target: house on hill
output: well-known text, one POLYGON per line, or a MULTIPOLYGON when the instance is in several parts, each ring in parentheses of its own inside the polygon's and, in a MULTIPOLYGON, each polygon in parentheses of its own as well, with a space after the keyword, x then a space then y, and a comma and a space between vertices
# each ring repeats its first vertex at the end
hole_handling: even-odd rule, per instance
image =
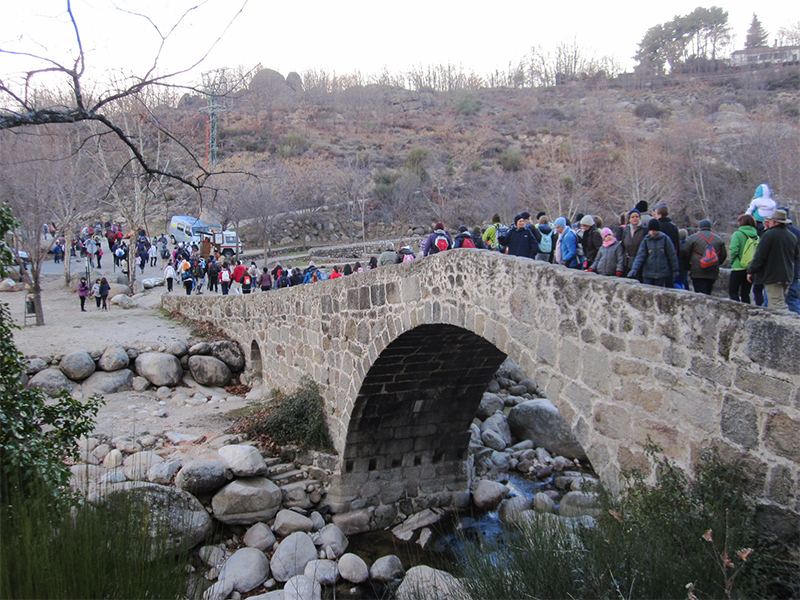
POLYGON ((734 67, 753 66, 779 66, 785 64, 800 63, 800 46, 781 46, 779 47, 758 47, 735 51, 731 54, 730 65, 734 67))

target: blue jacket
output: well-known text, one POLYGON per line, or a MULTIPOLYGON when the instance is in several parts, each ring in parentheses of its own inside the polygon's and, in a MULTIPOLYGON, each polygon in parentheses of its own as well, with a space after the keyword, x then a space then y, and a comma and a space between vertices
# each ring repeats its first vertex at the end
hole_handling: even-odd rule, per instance
POLYGON ((566 228, 561 237, 561 264, 562 264, 570 268, 580 268, 581 266, 578 256, 577 245, 577 234, 570 228, 566 228))
POLYGON ((677 257, 674 246, 670 238, 661 231, 655 236, 648 234, 641 243, 634 263, 628 276, 632 277, 641 271, 644 278, 651 279, 667 279, 678 273, 679 269, 677 257))

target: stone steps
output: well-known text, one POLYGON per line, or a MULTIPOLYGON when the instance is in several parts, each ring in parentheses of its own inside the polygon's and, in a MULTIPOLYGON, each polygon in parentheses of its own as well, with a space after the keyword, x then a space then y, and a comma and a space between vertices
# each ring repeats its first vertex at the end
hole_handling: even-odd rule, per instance
POLYGON ((271 479, 282 474, 297 469, 293 463, 271 463, 267 461, 267 477, 271 479))
POLYGON ((268 477, 272 482, 279 487, 285 486, 287 484, 300 481, 306 479, 306 473, 302 470, 292 470, 268 477))

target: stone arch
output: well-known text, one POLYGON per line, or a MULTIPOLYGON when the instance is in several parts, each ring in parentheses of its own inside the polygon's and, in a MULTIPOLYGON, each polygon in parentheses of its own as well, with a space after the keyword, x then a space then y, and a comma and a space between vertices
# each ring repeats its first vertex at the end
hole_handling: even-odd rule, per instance
POLYGON ((507 355, 489 341, 464 328, 445 324, 423 324, 403 333, 389 343, 372 364, 362 382, 351 413, 342 454, 341 471, 336 492, 336 503, 348 505, 357 498, 370 504, 390 504, 400 500, 424 497, 427 505, 450 504, 454 493, 467 488, 466 460, 470 436, 469 429, 486 385, 507 355))

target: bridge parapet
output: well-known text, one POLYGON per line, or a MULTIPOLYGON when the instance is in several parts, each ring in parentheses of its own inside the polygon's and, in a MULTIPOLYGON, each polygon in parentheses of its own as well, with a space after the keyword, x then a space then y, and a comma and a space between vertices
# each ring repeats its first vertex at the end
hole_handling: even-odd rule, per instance
POLYGON ((334 444, 341 459, 341 471, 328 497, 335 510, 400 502, 423 506, 452 503, 469 484, 462 463, 469 437, 466 433, 493 365, 508 354, 533 377, 566 419, 606 486, 617 487, 620 470, 646 466, 643 447, 649 437, 681 466, 689 469, 704 448, 715 446, 724 458, 741 466, 764 513, 783 526, 798 522, 800 445, 800 320, 758 308, 679 290, 666 290, 485 251, 455 250, 424 259, 301 287, 244 296, 212 297, 163 296, 162 307, 221 326, 246 349, 256 345, 266 386, 289 389, 307 373, 321 385, 334 444))

